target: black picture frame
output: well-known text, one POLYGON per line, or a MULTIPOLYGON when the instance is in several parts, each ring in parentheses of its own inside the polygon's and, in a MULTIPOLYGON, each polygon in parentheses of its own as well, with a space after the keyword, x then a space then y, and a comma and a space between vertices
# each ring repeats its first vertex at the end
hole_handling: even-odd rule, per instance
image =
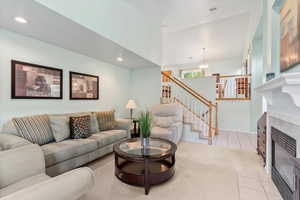
POLYGON ((89 74, 81 73, 70 71, 69 74, 69 86, 70 84, 69 92, 69 96, 70 100, 99 100, 99 76, 89 74), (74 77, 73 77, 74 75, 85 76, 85 77, 96 78, 96 87, 97 85, 96 92, 96 97, 91 98, 85 97, 86 98, 82 97, 74 97, 73 91, 74 93, 73 85, 73 81, 74 77))
POLYGON ((63 70, 61 69, 36 64, 20 61, 15 60, 11 60, 11 98, 14 99, 63 99, 63 70), (16 92, 16 86, 19 84, 16 82, 20 80, 17 78, 16 77, 16 66, 18 65, 25 65, 34 68, 39 68, 48 70, 52 70, 58 72, 60 77, 59 79, 60 81, 60 90, 59 95, 58 97, 44 96, 31 96, 17 95, 16 92))

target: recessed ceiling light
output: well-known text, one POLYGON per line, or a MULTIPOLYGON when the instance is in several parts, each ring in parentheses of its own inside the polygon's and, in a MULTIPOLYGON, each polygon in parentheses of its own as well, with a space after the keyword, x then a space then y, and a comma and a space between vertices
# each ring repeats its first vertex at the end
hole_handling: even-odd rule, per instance
POLYGON ((217 8, 215 7, 213 7, 208 10, 211 12, 213 12, 217 10, 217 8))
POLYGON ((121 57, 117 57, 117 61, 119 62, 123 62, 124 59, 121 57))
POLYGON ((25 19, 21 17, 17 17, 13 18, 16 19, 14 20, 20 23, 25 24, 29 22, 25 19))

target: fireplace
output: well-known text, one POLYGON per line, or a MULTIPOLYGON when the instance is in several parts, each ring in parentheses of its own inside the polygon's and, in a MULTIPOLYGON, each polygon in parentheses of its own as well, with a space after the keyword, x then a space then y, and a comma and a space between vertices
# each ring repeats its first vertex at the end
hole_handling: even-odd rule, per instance
POLYGON ((288 135, 273 127, 271 128, 272 148, 272 178, 275 184, 282 196, 284 200, 298 200, 296 193, 299 190, 296 186, 296 179, 295 164, 293 160, 296 158, 296 140, 288 135))

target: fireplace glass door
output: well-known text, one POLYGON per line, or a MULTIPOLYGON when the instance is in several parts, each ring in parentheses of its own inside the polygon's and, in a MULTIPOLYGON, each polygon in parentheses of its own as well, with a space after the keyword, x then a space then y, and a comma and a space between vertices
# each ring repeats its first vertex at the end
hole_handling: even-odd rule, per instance
POLYGON ((276 169, 284 180, 288 185, 292 192, 293 191, 294 193, 295 189, 295 177, 294 164, 290 158, 291 158, 291 156, 286 150, 276 143, 275 144, 275 167, 276 169))

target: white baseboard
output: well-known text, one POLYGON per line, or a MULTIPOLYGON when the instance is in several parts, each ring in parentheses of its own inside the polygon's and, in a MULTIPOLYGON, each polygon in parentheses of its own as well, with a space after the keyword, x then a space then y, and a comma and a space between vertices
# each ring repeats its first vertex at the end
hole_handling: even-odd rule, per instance
POLYGON ((244 134, 250 134, 257 135, 257 133, 255 132, 248 131, 250 132, 243 131, 231 130, 225 130, 223 129, 218 131, 221 133, 232 133, 232 132, 244 134))

